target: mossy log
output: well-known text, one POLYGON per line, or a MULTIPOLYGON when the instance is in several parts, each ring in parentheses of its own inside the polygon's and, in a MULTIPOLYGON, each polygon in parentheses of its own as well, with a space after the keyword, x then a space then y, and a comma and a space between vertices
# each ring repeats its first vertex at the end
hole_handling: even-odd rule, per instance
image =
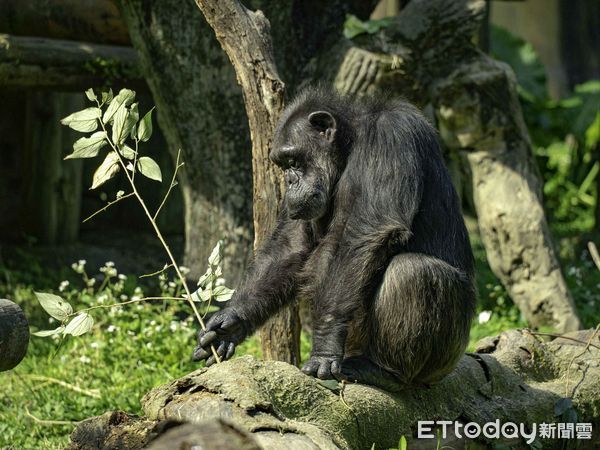
MULTIPOLYGON (((481 341, 476 353, 465 355, 453 373, 437 385, 426 389, 407 389, 394 395, 372 387, 356 384, 339 385, 332 389, 316 379, 304 375, 295 367, 283 362, 261 361, 245 356, 195 372, 150 391, 141 402, 146 418, 136 418, 121 412, 108 413, 82 422, 72 435, 71 449, 135 449, 147 446, 152 449, 183 448, 200 445, 204 448, 226 448, 214 430, 220 427, 250 448, 360 449, 396 447, 401 436, 406 436, 409 449, 436 448, 437 439, 415 439, 418 421, 445 420, 483 424, 493 421, 523 423, 531 429, 532 424, 566 422, 563 405, 573 404, 568 412, 577 411, 577 422, 593 424, 592 440, 578 440, 579 448, 597 448, 600 443, 600 341, 595 331, 576 332, 551 342, 544 342, 526 330, 506 332, 497 337, 481 341)), ((523 440, 511 439, 502 441, 470 441, 471 448, 484 448, 489 444, 525 446, 523 440)), ((563 448, 563 440, 538 438, 541 448, 563 448)), ((466 443, 450 433, 441 444, 462 448, 466 443)))

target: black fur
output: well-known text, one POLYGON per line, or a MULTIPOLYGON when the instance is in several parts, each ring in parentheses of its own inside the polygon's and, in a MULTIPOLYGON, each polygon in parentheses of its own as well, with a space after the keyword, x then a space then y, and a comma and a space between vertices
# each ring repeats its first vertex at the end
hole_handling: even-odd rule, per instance
POLYGON ((288 186, 276 230, 263 247, 228 307, 211 318, 206 332, 201 332, 194 357, 214 362, 208 346, 214 343, 220 355, 229 358, 238 344, 284 305, 299 297, 312 300, 313 322, 313 346, 311 358, 302 369, 307 373, 322 378, 348 378, 388 389, 394 384, 428 384, 438 381, 452 370, 466 346, 475 305, 472 253, 456 195, 442 157, 435 130, 413 105, 394 99, 349 99, 321 89, 308 89, 297 97, 286 109, 276 130, 271 159, 283 169, 288 186))

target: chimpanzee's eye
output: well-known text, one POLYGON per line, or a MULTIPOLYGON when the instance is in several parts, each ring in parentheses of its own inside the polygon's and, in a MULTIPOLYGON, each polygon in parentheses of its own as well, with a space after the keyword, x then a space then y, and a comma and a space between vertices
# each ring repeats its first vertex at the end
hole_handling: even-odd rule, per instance
POLYGON ((289 167, 292 169, 298 169, 298 164, 296 159, 292 158, 289 161, 289 167))

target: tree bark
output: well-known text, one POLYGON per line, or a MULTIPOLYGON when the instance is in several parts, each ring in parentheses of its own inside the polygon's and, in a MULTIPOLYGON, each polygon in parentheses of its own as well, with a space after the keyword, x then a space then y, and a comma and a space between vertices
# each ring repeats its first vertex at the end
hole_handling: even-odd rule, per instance
MULTIPOLYGON (((438 384, 427 389, 412 388, 393 394, 364 385, 350 384, 326 387, 319 380, 302 374, 297 368, 281 362, 262 362, 247 356, 197 371, 149 392, 141 402, 146 418, 129 420, 122 425, 112 418, 124 413, 110 413, 82 422, 73 434, 70 449, 109 449, 119 442, 136 441, 134 445, 119 445, 124 450, 146 447, 156 450, 179 448, 182 443, 193 445, 201 439, 211 448, 211 435, 203 433, 203 427, 208 426, 207 433, 223 418, 242 433, 250 433, 260 448, 352 449, 397 448, 401 435, 407 439, 409 449, 428 449, 447 446, 462 448, 469 442, 472 448, 485 448, 497 445, 527 447, 523 439, 489 439, 481 434, 475 443, 451 433, 444 439, 416 439, 417 421, 447 420, 463 424, 474 422, 480 426, 490 422, 525 424, 529 431, 543 423, 570 422, 573 413, 577 414, 576 422, 592 424, 591 440, 577 440, 582 448, 596 448, 600 441, 598 408, 600 404, 600 341, 596 331, 577 332, 546 344, 526 330, 506 332, 494 338, 487 338, 478 345, 477 353, 465 355, 453 372, 438 384), (178 430, 177 422, 196 424, 178 430)), ((567 441, 562 439, 544 439, 537 434, 537 448, 561 449, 567 441)))
POLYGON ((138 67, 137 56, 134 50, 129 47, 94 45, 81 42, 31 37, 22 37, 0 34, 0 86, 9 87, 62 90, 80 90, 99 85, 116 83, 138 88, 145 86, 138 67))

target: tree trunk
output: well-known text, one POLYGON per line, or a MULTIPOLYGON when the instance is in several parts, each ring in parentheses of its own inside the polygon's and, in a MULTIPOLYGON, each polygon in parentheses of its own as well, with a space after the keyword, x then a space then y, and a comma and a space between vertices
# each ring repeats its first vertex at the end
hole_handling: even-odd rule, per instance
POLYGON ((251 254, 252 227, 251 222, 251 158, 249 137, 243 109, 241 90, 236 86, 234 71, 201 13, 193 2, 182 2, 175 0, 152 2, 135 0, 121 2, 121 10, 128 27, 133 45, 137 49, 143 70, 157 106, 158 120, 173 158, 181 148, 184 164, 180 179, 185 211, 185 263, 192 271, 190 276, 196 278, 204 272, 210 252, 219 239, 225 239, 224 274, 230 283, 236 283, 251 254))
POLYGON ((137 419, 120 412, 109 413, 82 422, 72 435, 71 450, 120 448, 126 450, 145 448, 164 450, 206 441, 206 448, 213 448, 214 435, 206 434, 223 419, 238 431, 238 438, 250 438, 263 449, 299 448, 308 449, 350 449, 397 448, 401 436, 405 437, 411 450, 439 448, 487 448, 497 446, 528 448, 523 439, 500 435, 498 439, 480 434, 475 441, 464 438, 464 432, 442 435, 439 427, 431 429, 429 438, 417 438, 418 421, 453 421, 463 426, 469 422, 480 427, 491 422, 523 424, 528 432, 536 429, 534 448, 563 449, 568 440, 540 436, 540 423, 571 422, 573 429, 572 443, 580 444, 580 448, 596 448, 600 443, 600 368, 597 363, 600 353, 600 341, 596 331, 577 332, 545 344, 527 330, 506 332, 494 338, 487 338, 478 345, 477 353, 465 355, 453 372, 438 384, 427 389, 410 388, 394 394, 360 384, 337 385, 329 381, 328 388, 319 380, 302 374, 297 368, 281 362, 262 362, 247 356, 197 371, 149 392, 141 402, 146 418, 137 419), (575 440, 575 432, 585 423, 590 433, 588 440, 575 440), (436 439, 436 431, 440 431, 440 440, 436 439))
POLYGON ((550 326, 561 332, 579 329, 581 325, 564 279, 553 247, 550 231, 545 218, 541 197, 542 185, 523 118, 517 94, 515 77, 507 66, 482 56, 469 64, 464 64, 437 86, 435 102, 442 135, 449 148, 466 153, 473 179, 475 204, 481 234, 491 268, 507 288, 510 295, 532 327, 550 326))

